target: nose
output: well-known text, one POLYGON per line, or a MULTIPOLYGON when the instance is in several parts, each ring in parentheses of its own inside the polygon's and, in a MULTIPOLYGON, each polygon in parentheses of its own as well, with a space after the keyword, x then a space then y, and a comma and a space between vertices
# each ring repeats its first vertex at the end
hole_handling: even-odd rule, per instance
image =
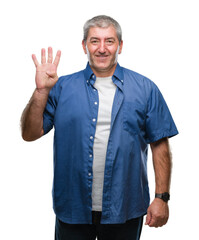
POLYGON ((105 44, 104 41, 101 41, 98 49, 99 53, 103 54, 104 53, 106 52, 105 44))

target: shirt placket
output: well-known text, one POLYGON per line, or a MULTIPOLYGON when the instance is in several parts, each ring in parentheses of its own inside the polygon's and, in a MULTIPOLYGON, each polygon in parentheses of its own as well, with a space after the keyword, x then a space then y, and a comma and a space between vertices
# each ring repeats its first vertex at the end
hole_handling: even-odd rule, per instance
POLYGON ((116 80, 114 76, 113 75, 113 80, 117 87, 116 91, 112 108, 111 125, 110 134, 108 142, 105 167, 104 177, 103 196, 103 207, 102 218, 102 222, 107 221, 110 217, 110 213, 111 195, 111 191, 112 173, 113 164, 114 160, 112 154, 113 147, 112 142, 112 130, 115 120, 123 101, 124 97, 123 93, 123 89, 122 84, 123 86, 123 80, 120 81, 116 80))
POLYGON ((90 79, 87 80, 87 84, 89 92, 89 97, 91 113, 91 118, 89 119, 90 123, 90 128, 89 143, 88 162, 88 179, 89 197, 89 208, 91 214, 92 208, 92 191, 93 173, 92 167, 93 165, 93 150, 94 140, 96 129, 98 113, 99 99, 98 93, 97 89, 93 86, 96 79, 95 75, 93 73, 90 78, 90 79))
MULTIPOLYGON (((87 79, 87 83, 89 94, 89 99, 91 112, 90 123, 89 147, 88 158, 88 181, 89 195, 88 193, 89 199, 89 209, 90 215, 92 210, 92 191, 93 173, 92 169, 93 163, 93 150, 94 140, 96 129, 98 113, 99 100, 98 91, 94 86, 95 81, 96 77, 93 73, 89 79, 87 79)), ((107 221, 110 217, 110 211, 111 193, 111 189, 112 169, 113 165, 112 152, 113 147, 111 137, 111 130, 107 148, 107 152, 106 159, 104 175, 103 197, 102 216, 102 222, 107 221)), ((123 101, 123 88, 122 89, 123 80, 119 81, 113 77, 113 82, 117 85, 118 89, 116 91, 116 96, 115 96, 112 108, 111 129, 112 129, 114 121, 123 101)), ((92 222, 92 215, 89 220, 92 222)))

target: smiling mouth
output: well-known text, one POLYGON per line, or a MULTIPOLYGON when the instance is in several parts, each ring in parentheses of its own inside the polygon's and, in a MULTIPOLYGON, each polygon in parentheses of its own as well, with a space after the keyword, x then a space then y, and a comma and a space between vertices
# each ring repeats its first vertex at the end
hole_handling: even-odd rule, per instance
POLYGON ((108 55, 96 55, 96 57, 100 59, 104 59, 108 57, 108 55))

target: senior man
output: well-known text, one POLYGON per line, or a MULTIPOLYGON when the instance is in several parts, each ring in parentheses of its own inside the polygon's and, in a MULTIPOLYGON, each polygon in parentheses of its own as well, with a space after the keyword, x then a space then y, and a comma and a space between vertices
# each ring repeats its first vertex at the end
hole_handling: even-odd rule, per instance
POLYGON ((119 66, 117 59, 122 50, 123 45, 121 28, 117 21, 107 16, 101 15, 88 20, 84 26, 84 38, 82 42, 83 49, 88 58, 88 64, 84 70, 58 78, 57 73, 61 52, 57 52, 53 62, 52 47, 48 47, 48 56, 46 60, 45 48, 41 52, 41 65, 34 54, 32 56, 36 69, 36 88, 30 101, 23 113, 21 121, 23 139, 27 141, 33 141, 48 133, 54 126, 54 169, 53 192, 53 207, 56 215, 55 240, 73 239, 78 240, 92 240, 96 239, 103 240, 136 240, 140 238, 143 221, 143 216, 147 214, 145 224, 151 227, 160 227, 167 223, 169 215, 168 201, 170 196, 171 160, 168 138, 178 134, 177 129, 163 97, 156 85, 149 79, 135 72, 119 66), (149 192, 147 176, 147 155, 149 143, 151 148, 155 173, 155 197, 150 205, 149 192))

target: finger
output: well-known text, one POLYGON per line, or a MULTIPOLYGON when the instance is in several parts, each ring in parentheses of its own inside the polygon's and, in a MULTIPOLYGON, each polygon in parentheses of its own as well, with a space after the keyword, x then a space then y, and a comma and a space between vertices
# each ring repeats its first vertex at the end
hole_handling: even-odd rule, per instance
POLYGON ((39 62, 38 62, 36 57, 35 54, 32 54, 32 59, 35 65, 36 68, 39 64, 39 62))
POLYGON ((49 47, 48 50, 48 63, 52 63, 53 59, 53 54, 52 47, 49 47))
POLYGON ((157 226, 156 221, 154 218, 152 218, 149 224, 149 227, 156 227, 157 226))
POLYGON ((152 227, 157 227, 155 228, 159 227, 163 227, 161 226, 165 225, 165 223, 164 219, 153 218, 150 223, 149 226, 152 227))
POLYGON ((152 216, 150 212, 148 212, 146 218, 146 220, 145 225, 149 225, 151 221, 152 216))
POLYGON ((45 49, 43 47, 41 50, 41 62, 42 64, 46 63, 46 56, 45 49))
POLYGON ((57 66, 58 66, 60 60, 61 54, 61 52, 62 51, 58 50, 54 61, 53 63, 57 66))

